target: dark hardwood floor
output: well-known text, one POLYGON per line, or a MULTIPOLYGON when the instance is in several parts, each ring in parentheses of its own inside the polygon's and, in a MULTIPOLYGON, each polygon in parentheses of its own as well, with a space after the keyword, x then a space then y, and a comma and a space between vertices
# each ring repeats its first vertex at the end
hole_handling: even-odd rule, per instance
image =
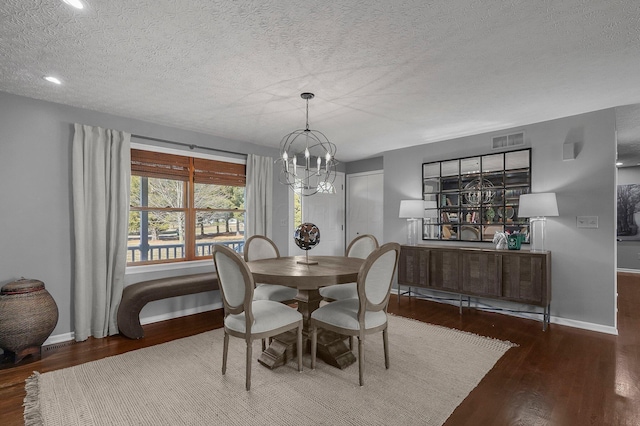
MULTIPOLYGON (((469 309, 459 316, 458 307, 401 296, 400 305, 393 295, 388 311, 402 316, 512 342, 520 345, 509 350, 454 412, 445 425, 640 425, 640 309, 640 275, 618 274, 619 336, 586 331, 552 324, 544 333, 540 322, 469 309)), ((214 311, 171 320, 145 326, 145 339, 132 340, 119 336, 46 347, 39 358, 28 357, 16 366, 3 364, 0 370, 0 423, 4 425, 21 425, 24 381, 33 371, 45 372, 67 367, 217 328, 222 325, 222 311, 214 311)))

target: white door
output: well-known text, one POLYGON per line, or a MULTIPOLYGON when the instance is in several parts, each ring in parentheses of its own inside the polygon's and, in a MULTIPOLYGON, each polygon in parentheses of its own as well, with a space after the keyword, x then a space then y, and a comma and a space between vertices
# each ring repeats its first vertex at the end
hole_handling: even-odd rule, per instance
MULTIPOLYGON (((345 232, 344 228, 345 214, 345 174, 337 172, 334 184, 336 194, 326 194, 318 193, 314 195, 301 197, 302 213, 302 221, 315 224, 318 228, 320 232, 320 243, 309 251, 309 255, 343 255, 345 250, 345 232)), ((297 247, 292 237, 288 254, 293 255, 301 255, 305 252, 297 247)), ((292 200, 290 210, 293 211, 294 205, 292 200)))
POLYGON ((359 235, 366 234, 373 234, 382 245, 383 241, 383 179, 384 175, 382 171, 371 172, 354 174, 347 176, 347 243, 359 235))

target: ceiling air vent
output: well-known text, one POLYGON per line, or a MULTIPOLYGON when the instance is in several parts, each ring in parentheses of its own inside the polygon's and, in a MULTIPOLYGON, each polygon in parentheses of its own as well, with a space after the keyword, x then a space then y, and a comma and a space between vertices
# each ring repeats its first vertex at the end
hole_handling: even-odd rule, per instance
POLYGON ((517 133, 506 135, 497 136, 492 138, 492 149, 500 149, 516 147, 525 145, 524 136, 524 132, 517 133))

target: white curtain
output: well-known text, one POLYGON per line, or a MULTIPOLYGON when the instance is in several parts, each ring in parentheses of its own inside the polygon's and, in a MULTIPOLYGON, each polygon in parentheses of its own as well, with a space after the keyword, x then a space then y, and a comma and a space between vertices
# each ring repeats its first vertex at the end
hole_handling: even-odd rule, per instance
POLYGON ((272 238, 272 221, 273 159, 269 157, 264 157, 250 154, 247 159, 246 170, 246 196, 245 203, 246 215, 245 238, 255 235, 262 235, 272 238))
POLYGON ((74 277, 74 299, 75 341, 84 341, 90 336, 100 338, 118 333, 117 322, 117 311, 123 291, 127 249, 130 172, 130 134, 123 132, 76 124, 72 150, 72 177, 75 250, 74 277))

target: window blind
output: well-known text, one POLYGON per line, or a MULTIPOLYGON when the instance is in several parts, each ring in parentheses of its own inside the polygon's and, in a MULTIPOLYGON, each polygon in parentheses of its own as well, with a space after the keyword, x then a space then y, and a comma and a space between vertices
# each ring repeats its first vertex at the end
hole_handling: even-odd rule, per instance
POLYGON ((131 151, 131 171, 132 175, 189 181, 189 157, 186 157, 163 153, 133 149, 131 151))
POLYGON ((194 158, 194 182, 220 185, 235 186, 245 186, 246 182, 246 166, 243 164, 230 163, 221 161, 194 158))

